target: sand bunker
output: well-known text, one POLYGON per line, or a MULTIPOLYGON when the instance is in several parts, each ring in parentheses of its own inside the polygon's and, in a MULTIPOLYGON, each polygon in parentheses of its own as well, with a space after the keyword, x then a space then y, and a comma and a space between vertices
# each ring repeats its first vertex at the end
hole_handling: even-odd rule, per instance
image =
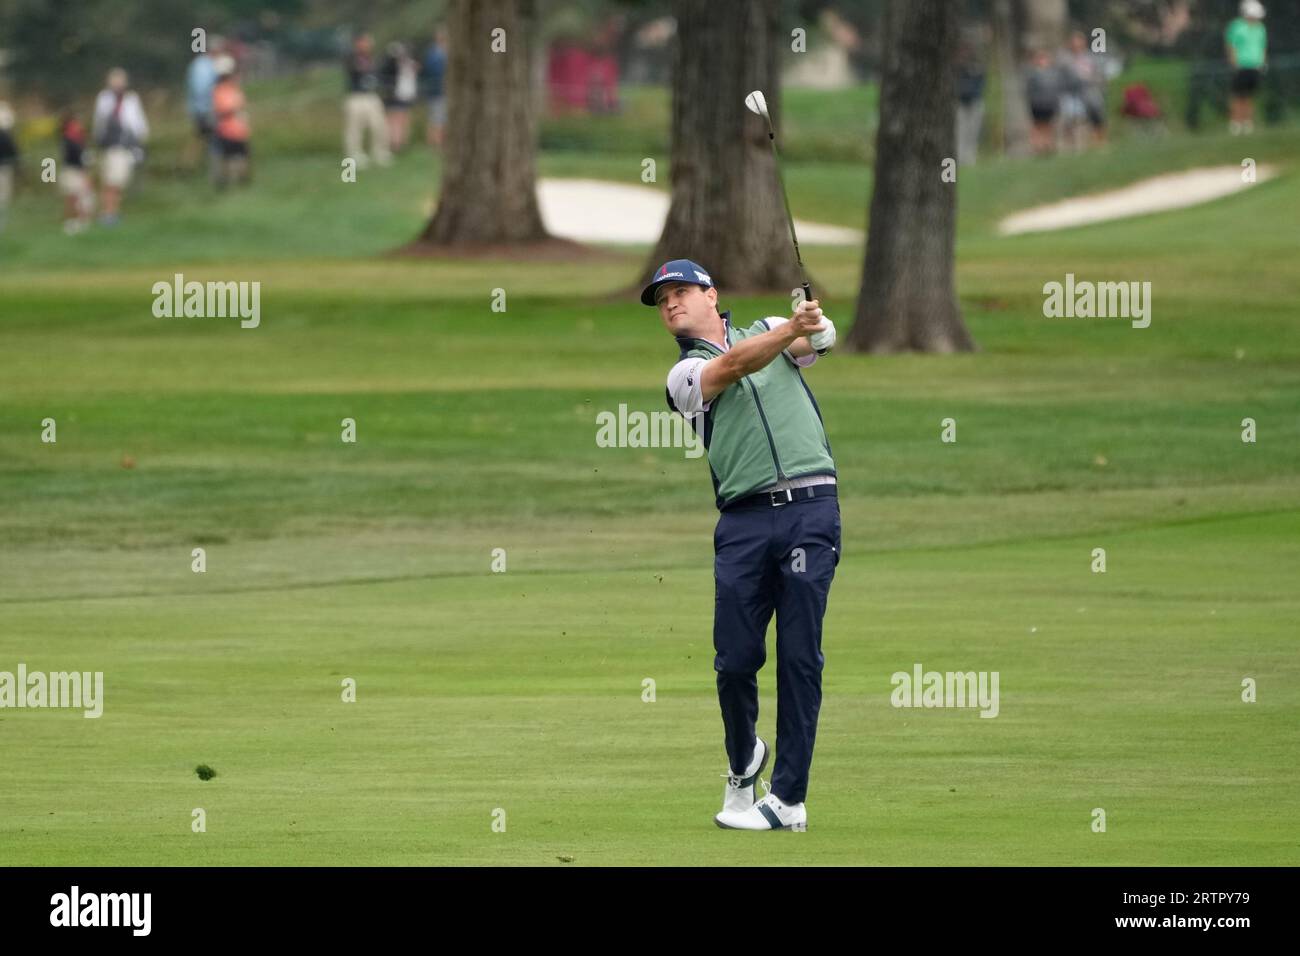
MULTIPOLYGON (((548 231, 553 235, 582 242, 652 245, 659 239, 668 211, 670 198, 667 192, 647 187, 584 179, 541 179, 537 185, 542 217, 548 231)), ((861 245, 865 239, 861 230, 795 220, 800 245, 861 245)))
MULTIPOLYGON (((1195 169, 1148 178, 1118 189, 1069 199, 1020 211, 1002 219, 998 231, 1004 235, 1054 230, 1191 206, 1213 200, 1247 188, 1252 184, 1242 181, 1243 167, 1230 165, 1195 169)), ((1275 167, 1257 166, 1256 181, 1261 182, 1276 175, 1275 167)))

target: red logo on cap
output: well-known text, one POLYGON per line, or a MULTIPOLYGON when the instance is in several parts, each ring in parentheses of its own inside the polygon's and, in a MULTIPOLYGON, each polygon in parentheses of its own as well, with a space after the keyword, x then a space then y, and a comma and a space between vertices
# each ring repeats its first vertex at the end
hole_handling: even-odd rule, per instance
POLYGON ((660 275, 665 275, 667 272, 667 264, 666 264, 662 267, 661 268, 660 275))

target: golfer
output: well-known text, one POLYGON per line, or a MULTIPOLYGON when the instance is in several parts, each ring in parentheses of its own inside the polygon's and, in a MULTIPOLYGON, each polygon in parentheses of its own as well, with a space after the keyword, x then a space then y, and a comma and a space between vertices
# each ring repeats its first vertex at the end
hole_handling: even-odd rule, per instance
POLYGON ((706 447, 720 517, 714 534, 715 574, 714 664, 729 766, 722 810, 714 819, 721 828, 759 830, 808 828, 805 801, 821 699, 822 621, 839 556, 841 531, 834 462, 817 403, 800 373, 835 343, 835 329, 814 301, 801 303, 791 319, 769 316, 743 329, 730 325, 730 311, 718 312, 718 292, 706 270, 690 260, 665 262, 642 292, 641 302, 655 307, 680 347, 679 360, 668 373, 666 393, 669 408, 688 417, 706 447), (774 610, 777 618, 777 757, 771 783, 762 799, 756 799, 756 781, 772 755, 767 742, 757 737, 758 697, 757 673, 766 661, 766 632, 774 610))

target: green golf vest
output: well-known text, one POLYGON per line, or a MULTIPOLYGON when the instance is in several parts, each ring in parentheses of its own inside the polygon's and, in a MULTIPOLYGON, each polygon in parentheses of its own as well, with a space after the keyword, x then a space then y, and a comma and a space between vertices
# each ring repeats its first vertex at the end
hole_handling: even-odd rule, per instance
MULTIPOLYGON (((705 445, 718 509, 787 478, 836 474, 834 461, 817 404, 798 367, 782 353, 764 368, 741 378, 714 397, 704 415, 687 416, 705 445)), ((690 357, 714 358, 724 353, 714 343, 691 337, 676 337, 681 351, 678 361, 690 357)), ((766 320, 758 320, 747 329, 731 327, 728 311, 721 312, 728 348, 745 338, 769 331, 766 320)), ((668 409, 680 413, 666 387, 668 409)))

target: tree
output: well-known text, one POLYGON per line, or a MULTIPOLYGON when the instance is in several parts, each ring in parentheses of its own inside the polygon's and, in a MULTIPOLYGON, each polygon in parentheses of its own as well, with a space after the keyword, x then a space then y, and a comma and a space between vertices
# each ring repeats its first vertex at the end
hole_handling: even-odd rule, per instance
POLYGON ((850 350, 883 353, 905 351, 948 352, 973 350, 974 344, 962 320, 955 292, 954 259, 956 205, 955 157, 955 54, 959 28, 959 8, 948 0, 894 0, 886 9, 884 51, 874 180, 865 263, 855 322, 846 343, 850 350))
POLYGON ((1024 0, 1024 32, 1022 40, 1022 48, 1027 53, 1040 49, 1046 50, 1054 56, 1065 43, 1069 18, 1066 0, 1024 0))
POLYGON ((716 284, 728 291, 790 290, 799 284, 799 274, 786 223, 783 202, 765 121, 745 108, 744 99, 751 90, 762 89, 778 132, 780 111, 779 52, 781 41, 779 0, 676 0, 673 6, 677 27, 673 69, 671 170, 672 196, 665 225, 646 272, 668 259, 689 258, 705 266, 716 284))
POLYGON ((55 109, 84 102, 101 88, 108 68, 119 66, 127 68, 133 88, 144 91, 155 85, 176 83, 193 55, 191 30, 204 26, 211 35, 222 31, 246 3, 224 4, 210 0, 80 0, 55 4, 44 0, 0 0, 0 61, 8 54, 8 61, 0 71, 0 91, 9 80, 23 93, 48 101, 55 109))
POLYGON ((1002 148, 1007 155, 1020 157, 1029 155, 1029 113, 1024 80, 1021 70, 1020 44, 1013 7, 1013 0, 993 0, 991 14, 995 63, 1000 80, 1001 104, 1002 148))
POLYGON ((446 88, 449 110, 439 206, 419 238, 436 245, 526 243, 548 240, 537 201, 535 163, 537 124, 532 82, 535 12, 534 0, 452 0, 448 12, 448 58, 446 88))
POLYGON ((1068 21, 1067 0, 992 0, 990 10, 994 47, 993 54, 1000 80, 1002 136, 1003 150, 1008 156, 1025 156, 1029 154, 1029 109, 1022 65, 1040 48, 1054 55, 1065 44, 1068 21))

